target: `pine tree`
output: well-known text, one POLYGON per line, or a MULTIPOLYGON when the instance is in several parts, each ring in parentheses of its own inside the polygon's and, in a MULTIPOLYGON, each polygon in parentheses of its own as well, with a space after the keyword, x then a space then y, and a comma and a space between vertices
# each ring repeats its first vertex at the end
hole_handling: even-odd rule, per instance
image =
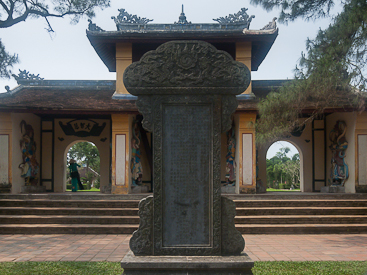
MULTIPOLYGON (((327 29, 319 31, 315 39, 308 39, 306 43, 307 53, 302 53, 299 65, 295 68, 295 80, 288 83, 276 92, 271 93, 259 103, 260 118, 257 124, 258 142, 272 141, 290 134, 293 129, 311 121, 329 108, 352 108, 356 110, 364 110, 366 103, 367 71, 367 2, 363 0, 347 0, 341 3, 343 6, 342 11, 332 18, 332 22, 327 29), (300 116, 307 109, 310 114, 306 120, 299 120, 300 116)), ((334 4, 334 0, 298 0, 294 1, 282 0, 252 0, 252 4, 258 4, 269 10, 277 7, 281 9, 279 21, 287 24, 298 18, 302 18, 306 20, 317 20, 318 18, 330 16, 330 11, 334 4)))

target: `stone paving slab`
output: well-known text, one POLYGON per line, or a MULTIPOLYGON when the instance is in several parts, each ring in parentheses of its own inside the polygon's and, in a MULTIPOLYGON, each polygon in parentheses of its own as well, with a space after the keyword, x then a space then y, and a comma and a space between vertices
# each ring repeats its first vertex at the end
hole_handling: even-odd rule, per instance
MULTIPOLYGON (((105 261, 120 262, 129 250, 129 240, 131 236, 127 234, 117 235, 108 234, 104 235, 57 234, 53 235, 26 235, 17 234, 13 235, 0 235, 0 262, 35 261, 105 261)), ((367 261, 367 234, 295 235, 243 235, 246 242, 245 252, 250 256, 253 261, 367 261)))

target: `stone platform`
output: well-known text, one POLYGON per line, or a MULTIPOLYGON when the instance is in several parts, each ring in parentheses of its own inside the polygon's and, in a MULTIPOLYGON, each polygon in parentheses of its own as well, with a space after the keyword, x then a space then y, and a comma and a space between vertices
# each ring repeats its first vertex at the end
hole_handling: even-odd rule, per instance
POLYGON ((321 187, 320 192, 323 193, 345 193, 345 187, 343 186, 323 186, 325 187, 321 187))
POLYGON ((21 193, 26 194, 31 194, 42 193, 46 193, 46 186, 22 186, 21 189, 21 193))
POLYGON ((123 275, 156 275, 160 274, 173 275, 199 275, 203 274, 218 275, 248 275, 253 274, 251 270, 254 266, 254 263, 246 253, 243 253, 239 256, 135 256, 130 250, 122 260, 121 265, 124 270, 123 275))

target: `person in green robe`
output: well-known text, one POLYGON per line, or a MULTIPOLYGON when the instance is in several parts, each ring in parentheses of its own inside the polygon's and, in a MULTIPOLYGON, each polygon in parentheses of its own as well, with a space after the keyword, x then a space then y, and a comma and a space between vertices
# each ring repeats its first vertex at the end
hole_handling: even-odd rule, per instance
POLYGON ((69 162, 69 167, 68 167, 70 171, 71 181, 72 188, 72 192, 76 192, 78 190, 78 186, 80 181, 80 177, 77 166, 78 167, 80 167, 80 165, 76 163, 74 159, 71 159, 69 162))

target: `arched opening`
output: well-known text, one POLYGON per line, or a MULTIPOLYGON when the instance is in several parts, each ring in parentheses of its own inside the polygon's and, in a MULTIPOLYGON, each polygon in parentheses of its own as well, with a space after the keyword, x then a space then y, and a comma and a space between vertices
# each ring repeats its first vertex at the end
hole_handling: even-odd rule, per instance
POLYGON ((97 147, 94 143, 87 141, 82 140, 78 140, 73 142, 66 148, 64 158, 64 162, 66 166, 65 172, 64 190, 68 191, 72 191, 72 184, 70 174, 70 164, 71 160, 75 161, 77 165, 80 178, 81 185, 78 185, 78 191, 99 192, 100 190, 100 156, 99 151, 97 147))
POLYGON ((301 150, 299 149, 297 145, 289 141, 277 141, 272 144, 268 149, 266 155, 266 163, 267 191, 273 192, 280 191, 303 191, 303 159, 301 150))

